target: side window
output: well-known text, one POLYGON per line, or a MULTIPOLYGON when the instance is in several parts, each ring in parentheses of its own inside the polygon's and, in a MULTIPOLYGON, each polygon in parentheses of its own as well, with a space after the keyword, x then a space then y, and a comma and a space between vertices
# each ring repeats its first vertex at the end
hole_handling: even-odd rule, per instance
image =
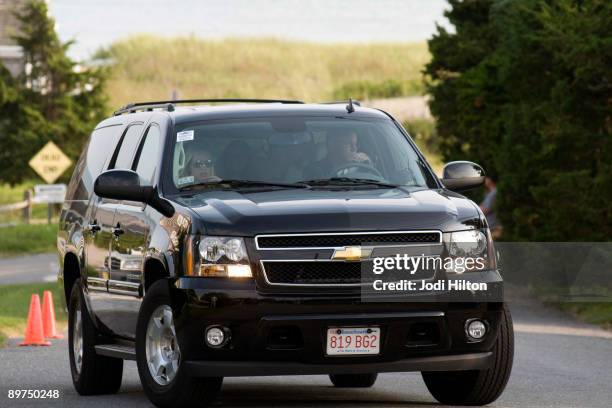
POLYGON ((131 169, 132 161, 134 157, 138 144, 143 125, 141 124, 136 124, 129 127, 126 132, 121 143, 121 145, 114 164, 113 168, 118 169, 131 169))
POLYGON ((161 135, 160 130, 157 125, 153 125, 148 128, 144 141, 141 145, 137 160, 138 160, 135 170, 139 175, 142 183, 146 185, 151 185, 157 166, 157 161, 160 145, 161 135))
POLYGON ((89 197, 93 191, 93 185, 95 180, 103 170, 105 165, 109 159, 121 135, 121 125, 114 125, 96 129, 92 133, 90 139, 76 167, 69 189, 67 196, 76 199, 85 199, 89 197), (81 191, 77 194, 76 190, 81 191), (83 191, 87 192, 84 195, 83 191))
POLYGON ((95 179, 101 172, 107 160, 114 149, 121 135, 120 126, 111 126, 95 130, 92 134, 87 153, 87 167, 95 179))

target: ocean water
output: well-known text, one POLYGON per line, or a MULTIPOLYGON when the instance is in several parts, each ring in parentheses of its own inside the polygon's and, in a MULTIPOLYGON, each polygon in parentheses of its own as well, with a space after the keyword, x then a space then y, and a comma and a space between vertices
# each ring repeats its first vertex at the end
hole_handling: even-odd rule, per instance
POLYGON ((153 33, 166 36, 191 35, 204 38, 246 37, 275 37, 285 39, 332 43, 337 42, 400 42, 421 41, 430 37, 435 30, 435 24, 447 25, 442 13, 448 6, 445 0, 171 0, 49 0, 50 10, 55 19, 60 36, 63 40, 71 39, 77 41, 70 51, 73 57, 86 58, 98 49, 126 36, 142 33, 153 33))

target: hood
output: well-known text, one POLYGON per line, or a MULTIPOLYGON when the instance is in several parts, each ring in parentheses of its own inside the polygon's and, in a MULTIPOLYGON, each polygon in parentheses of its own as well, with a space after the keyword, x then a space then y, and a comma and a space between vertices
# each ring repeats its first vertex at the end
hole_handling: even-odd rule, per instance
POLYGON ((261 192, 211 191, 188 197, 174 197, 173 201, 192 210, 192 231, 197 234, 240 236, 254 236, 260 234, 289 233, 369 231, 386 230, 439 230, 443 232, 482 227, 482 219, 477 206, 465 197, 445 190, 422 190, 410 192, 399 189, 331 190, 285 189, 261 192))

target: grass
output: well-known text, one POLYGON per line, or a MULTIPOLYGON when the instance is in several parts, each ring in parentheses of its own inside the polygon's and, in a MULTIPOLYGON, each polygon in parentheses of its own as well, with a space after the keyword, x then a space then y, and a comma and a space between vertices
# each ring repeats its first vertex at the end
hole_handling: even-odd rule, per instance
POLYGON ((29 254, 52 252, 56 250, 56 246, 57 224, 42 224, 38 225, 17 225, 0 228, 0 257, 6 257, 29 254))
POLYGON ((36 182, 31 181, 12 186, 5 184, 0 184, 0 205, 14 203, 19 202, 24 200, 24 191, 28 189, 32 189, 36 182))
MULTIPOLYGON (((0 184, 0 206, 7 204, 12 204, 20 202, 24 200, 24 192, 29 189, 33 190, 35 184, 42 184, 42 182, 28 181, 11 187, 9 184, 0 184)), ((5 224, 14 224, 23 222, 22 210, 14 210, 16 211, 2 212, 0 214, 0 225, 5 224)), ((32 208, 32 222, 35 223, 47 222, 48 204, 35 204, 32 208)), ((2 248, 0 245, 0 252, 2 252, 2 248)), ((0 228, 0 234, 3 232, 0 228)))
POLYGON ((612 303, 608 302, 573 302, 571 303, 556 303, 555 306, 571 314, 580 320, 589 323, 598 325, 608 330, 612 330, 612 303))
POLYGON ((423 91, 421 70, 430 57, 426 43, 318 44, 270 39, 240 39, 204 40, 193 37, 167 38, 140 35, 116 42, 108 49, 99 53, 99 57, 108 58, 114 62, 108 87, 111 106, 115 107, 133 101, 168 99, 175 88, 181 98, 228 98, 232 97, 251 98, 284 98, 317 101, 350 96, 354 98, 400 96, 419 94, 423 91))
MULTIPOLYGON (((0 258, 5 257, 40 253, 51 252, 56 250, 57 217, 52 218, 52 224, 47 224, 47 204, 42 205, 35 205, 32 210, 32 224, 29 225, 23 224, 23 220, 21 210, 0 213, 0 225, 3 224, 9 225, 0 227, 0 258)), ((7 184, 0 184, 0 205, 19 202, 23 200, 24 191, 34 187, 35 181, 29 181, 12 187, 7 184)))
POLYGON ((43 291, 50 290, 53 295, 57 325, 57 330, 63 330, 67 319, 65 311, 61 303, 61 288, 55 283, 36 283, 32 284, 24 284, 18 285, 0 286, 0 346, 3 345, 7 337, 22 337, 26 326, 31 295, 35 293, 39 294, 42 303, 43 291))
POLYGON ((339 100, 348 99, 349 97, 361 100, 365 100, 377 98, 388 98, 412 95, 420 95, 423 91, 422 83, 419 79, 405 80, 388 79, 383 81, 378 82, 367 80, 363 80, 348 82, 333 91, 333 99, 339 100))

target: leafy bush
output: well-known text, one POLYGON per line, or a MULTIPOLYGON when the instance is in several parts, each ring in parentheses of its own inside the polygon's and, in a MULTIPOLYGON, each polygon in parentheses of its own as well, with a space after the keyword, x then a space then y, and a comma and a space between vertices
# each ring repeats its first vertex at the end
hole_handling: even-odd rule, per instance
POLYGON ((440 151, 445 160, 468 159, 480 162, 489 172, 498 174, 498 216, 504 225, 506 237, 514 240, 549 241, 583 241, 606 240, 612 235, 612 139, 610 134, 612 119, 612 31, 612 2, 605 0, 570 0, 470 1, 448 0, 452 7, 446 14, 456 30, 452 33, 440 27, 429 43, 432 60, 427 66, 428 89, 432 96, 431 111, 436 118, 440 151))

